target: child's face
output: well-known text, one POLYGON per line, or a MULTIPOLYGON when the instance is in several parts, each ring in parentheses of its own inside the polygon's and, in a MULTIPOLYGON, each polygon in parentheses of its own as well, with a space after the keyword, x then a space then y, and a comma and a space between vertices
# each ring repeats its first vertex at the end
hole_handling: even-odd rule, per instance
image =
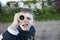
POLYGON ((25 19, 22 23, 21 21, 20 24, 21 29, 25 31, 25 30, 29 30, 32 25, 33 25, 33 20, 34 22, 33 17, 34 16, 28 13, 24 13, 26 14, 22 13, 25 15, 25 19))

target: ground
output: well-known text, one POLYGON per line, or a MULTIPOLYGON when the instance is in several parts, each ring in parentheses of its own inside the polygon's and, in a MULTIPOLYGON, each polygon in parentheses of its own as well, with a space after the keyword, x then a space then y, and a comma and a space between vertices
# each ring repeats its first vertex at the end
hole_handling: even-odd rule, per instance
MULTIPOLYGON (((35 40, 60 40, 60 20, 50 20, 48 21, 35 21, 35 26, 34 26, 36 30, 36 33, 35 40)), ((7 27, 13 22, 6 23, 2 23, 1 21, 0 26, 0 33, 4 32, 5 30, 6 32, 7 27)))

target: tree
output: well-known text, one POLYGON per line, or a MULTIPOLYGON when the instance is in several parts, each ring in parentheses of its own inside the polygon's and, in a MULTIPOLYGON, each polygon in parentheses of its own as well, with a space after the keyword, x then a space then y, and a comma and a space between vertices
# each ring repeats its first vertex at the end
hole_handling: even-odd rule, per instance
POLYGON ((2 14, 1 3, 0 1, 0 17, 2 14))
POLYGON ((52 4, 52 1, 51 0, 47 0, 49 6, 53 5, 52 4))
POLYGON ((10 6, 10 2, 5 3, 9 6, 10 6))

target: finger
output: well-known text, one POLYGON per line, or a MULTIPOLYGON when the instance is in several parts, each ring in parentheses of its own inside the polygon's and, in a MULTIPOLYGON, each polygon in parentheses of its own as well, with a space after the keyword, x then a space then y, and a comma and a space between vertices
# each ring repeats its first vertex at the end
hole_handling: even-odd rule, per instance
POLYGON ((16 13, 14 19, 15 22, 19 23, 20 21, 18 19, 19 13, 16 13))

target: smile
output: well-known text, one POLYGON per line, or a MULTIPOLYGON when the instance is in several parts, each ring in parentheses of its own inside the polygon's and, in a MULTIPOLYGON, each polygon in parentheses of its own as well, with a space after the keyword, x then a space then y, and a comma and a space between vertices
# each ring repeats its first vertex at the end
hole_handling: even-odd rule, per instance
POLYGON ((27 24, 26 24, 21 25, 25 28, 29 25, 27 24))

